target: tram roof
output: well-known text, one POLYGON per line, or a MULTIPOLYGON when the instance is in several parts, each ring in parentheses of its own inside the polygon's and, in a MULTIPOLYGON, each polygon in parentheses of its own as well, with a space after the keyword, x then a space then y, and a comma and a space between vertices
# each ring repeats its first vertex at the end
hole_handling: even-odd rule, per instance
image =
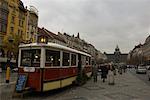
POLYGON ((92 57, 91 56, 91 55, 84 52, 73 49, 59 44, 53 43, 46 43, 48 44, 40 43, 32 43, 28 44, 23 44, 19 45, 19 48, 32 47, 51 47, 60 49, 69 51, 77 53, 84 55, 92 57))

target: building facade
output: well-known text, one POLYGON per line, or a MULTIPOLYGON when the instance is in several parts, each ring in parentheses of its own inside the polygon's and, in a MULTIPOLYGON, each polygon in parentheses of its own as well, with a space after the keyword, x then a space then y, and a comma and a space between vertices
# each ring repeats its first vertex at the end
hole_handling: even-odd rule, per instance
POLYGON ((24 43, 35 42, 37 41, 37 32, 38 18, 38 14, 36 9, 35 11, 35 7, 31 6, 29 10, 28 10, 26 6, 25 8, 23 2, 20 0, 0 0, 0 62, 7 62, 8 59, 11 59, 11 62, 16 62, 16 60, 18 52, 18 45, 22 42, 24 43))
POLYGON ((27 21, 26 22, 26 31, 25 38, 24 42, 27 43, 33 42, 37 42, 37 38, 38 26, 38 11, 34 6, 30 6, 30 7, 27 11, 26 17, 27 21))
POLYGON ((66 46, 77 50, 85 52, 91 55, 92 56, 92 60, 98 63, 98 61, 101 62, 100 60, 104 59, 102 58, 106 59, 106 56, 96 49, 93 45, 88 43, 85 41, 81 39, 80 38, 79 32, 76 37, 74 35, 70 36, 69 34, 65 33, 61 34, 63 33, 58 32, 58 34, 56 34, 44 28, 38 28, 38 42, 41 43, 51 42, 66 46))
POLYGON ((38 38, 37 42, 40 43, 45 43, 49 42, 56 43, 61 45, 65 45, 66 47, 67 44, 64 39, 59 36, 56 34, 44 28, 39 28, 38 26, 38 38))
POLYGON ((146 39, 144 44, 143 45, 142 49, 143 51, 144 63, 150 65, 150 34, 146 39))
POLYGON ((7 0, 0 0, 0 49, 1 53, 0 56, 4 57, 5 56, 4 49, 3 41, 5 36, 6 36, 7 32, 7 28, 8 18, 9 9, 8 8, 8 4, 7 0))
POLYGON ((131 64, 137 65, 141 64, 150 65, 150 34, 146 39, 144 43, 145 44, 140 44, 134 47, 134 49, 130 51, 129 55, 128 56, 128 63, 131 64))
POLYGON ((107 57, 108 62, 119 63, 127 63, 127 55, 129 54, 121 53, 119 48, 118 45, 117 45, 113 54, 109 54, 105 53, 107 57))

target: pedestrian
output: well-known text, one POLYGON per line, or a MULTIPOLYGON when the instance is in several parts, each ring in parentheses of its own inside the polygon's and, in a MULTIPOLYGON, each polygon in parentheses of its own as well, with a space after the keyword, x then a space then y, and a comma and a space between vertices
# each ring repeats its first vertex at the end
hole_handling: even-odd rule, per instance
POLYGON ((122 66, 120 64, 118 70, 119 74, 122 74, 122 66))
POLYGON ((126 72, 127 66, 125 65, 123 66, 124 74, 126 72))
POLYGON ((108 84, 110 85, 114 85, 115 83, 114 75, 113 70, 114 70, 111 64, 110 67, 110 68, 108 72, 108 84))
POLYGON ((103 81, 104 83, 106 78, 107 78, 108 70, 108 69, 106 65, 103 66, 101 66, 101 77, 103 81))
POLYGON ((94 82, 97 82, 97 75, 98 69, 96 63, 93 67, 93 74, 94 82))

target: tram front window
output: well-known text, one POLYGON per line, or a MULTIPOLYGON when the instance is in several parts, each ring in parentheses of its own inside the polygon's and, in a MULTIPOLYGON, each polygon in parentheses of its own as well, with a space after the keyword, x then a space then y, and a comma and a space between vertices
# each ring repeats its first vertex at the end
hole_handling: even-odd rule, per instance
POLYGON ((22 50, 21 53, 21 66, 28 67, 39 67, 40 65, 40 60, 41 50, 39 49, 32 49, 28 50, 22 50))

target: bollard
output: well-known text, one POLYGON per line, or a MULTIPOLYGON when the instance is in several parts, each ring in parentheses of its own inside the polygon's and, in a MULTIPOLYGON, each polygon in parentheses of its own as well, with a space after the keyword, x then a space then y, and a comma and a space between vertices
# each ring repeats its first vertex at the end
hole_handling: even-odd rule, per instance
POLYGON ((10 67, 8 66, 6 70, 6 83, 9 83, 10 77, 10 67))

